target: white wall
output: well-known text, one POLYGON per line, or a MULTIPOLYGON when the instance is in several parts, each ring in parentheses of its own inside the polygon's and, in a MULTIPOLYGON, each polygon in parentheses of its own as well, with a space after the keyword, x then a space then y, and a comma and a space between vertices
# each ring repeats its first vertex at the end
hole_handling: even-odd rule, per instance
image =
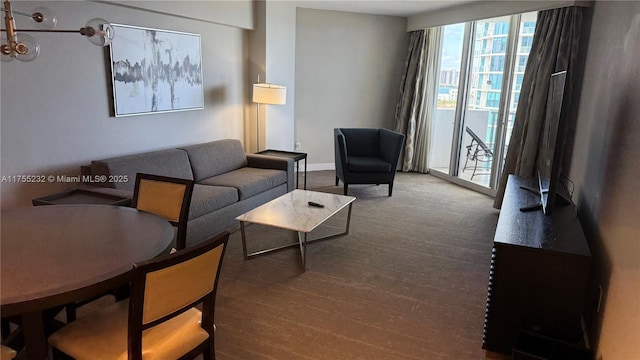
MULTIPOLYGON (((37 174, 72 175, 79 174, 79 166, 95 159, 227 138, 243 139, 244 129, 243 119, 247 95, 246 86, 246 50, 241 28, 100 3, 71 1, 19 2, 12 3, 15 10, 28 11, 37 6, 47 6, 59 16, 58 29, 79 29, 92 17, 101 17, 115 23, 126 24, 202 34, 202 51, 205 103, 205 109, 201 110, 117 118, 112 117, 109 62, 105 49, 96 47, 77 34, 33 33, 41 45, 41 55, 31 63, 12 62, 1 64, 1 138, 0 167, 2 176, 37 174)), ((61 190, 71 185, 62 183, 30 184, 18 184, 4 181, 1 185, 1 208, 29 205, 32 198, 61 190)), ((193 10, 203 3, 197 1, 180 3, 193 10)), ((26 25, 23 18, 16 18, 19 28, 26 25)), ((206 10, 211 11, 211 3, 207 3, 206 10)))
POLYGON ((296 55, 296 10, 295 3, 291 1, 268 1, 266 5, 266 52, 265 57, 266 73, 266 82, 287 86, 287 101, 285 105, 265 105, 265 124, 266 148, 285 150, 294 150, 294 115, 296 103, 295 71, 296 55))
POLYGON ((197 1, 197 5, 194 1, 143 1, 139 0, 133 1, 107 1, 102 2, 129 8, 147 10, 168 15, 179 16, 187 19, 203 21, 247 29, 254 29, 253 10, 253 0, 219 0, 197 1))
POLYGON ((604 291, 601 312, 589 330, 595 339, 599 360, 618 359, 640 359, 640 193, 638 189, 640 173, 640 63, 637 59, 640 49, 640 2, 611 1, 596 1, 594 7, 581 98, 577 120, 576 141, 574 146, 570 177, 575 183, 580 218, 593 255, 593 292, 600 284, 604 291))
POLYGON ((406 18, 298 8, 296 27, 295 68, 296 98, 295 119, 296 123, 295 136, 296 142, 301 144, 300 150, 308 153, 310 169, 334 168, 333 129, 337 127, 377 127, 392 128, 399 89, 408 43, 408 35, 406 31, 406 18))
POLYGON ((294 150, 294 138, 295 78, 295 12, 296 4, 292 1, 263 1, 255 1, 254 12, 255 17, 254 31, 249 32, 249 61, 248 68, 250 84, 256 83, 260 74, 260 81, 285 86, 287 90, 286 105, 261 105, 259 120, 256 115, 257 107, 255 103, 250 103, 247 113, 246 121, 249 137, 247 150, 252 152, 257 150, 257 127, 260 126, 260 149, 294 150))
MULTIPOLYGON (((265 69, 266 65, 266 1, 255 1, 253 10, 254 16, 254 25, 253 30, 247 32, 248 44, 248 81, 246 85, 250 98, 252 97, 252 85, 258 81, 262 82, 266 81, 265 69)), ((258 105, 250 101, 247 105, 245 124, 245 151, 256 152, 261 149, 265 149, 265 134, 264 130, 265 118, 265 111, 264 106, 260 108, 260 116, 257 115, 258 105), (258 136, 260 137, 259 141, 260 149, 258 149, 258 136), (260 120, 260 124, 256 123, 260 120), (258 133, 258 125, 260 130, 258 133)))

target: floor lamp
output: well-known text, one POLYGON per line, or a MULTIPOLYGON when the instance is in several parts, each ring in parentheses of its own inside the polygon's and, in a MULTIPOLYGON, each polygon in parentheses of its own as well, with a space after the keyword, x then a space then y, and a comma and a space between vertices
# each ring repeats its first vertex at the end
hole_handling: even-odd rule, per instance
POLYGON ((253 86, 253 92, 252 101, 257 105, 257 152, 261 151, 260 146, 260 122, 259 118, 260 110, 260 104, 279 105, 286 104, 286 87, 267 83, 255 83, 253 86))

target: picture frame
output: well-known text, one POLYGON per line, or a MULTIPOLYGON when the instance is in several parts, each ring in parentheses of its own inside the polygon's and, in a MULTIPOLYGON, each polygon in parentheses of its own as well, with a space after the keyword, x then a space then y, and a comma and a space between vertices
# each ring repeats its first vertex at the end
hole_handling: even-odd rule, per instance
POLYGON ((204 109, 204 101, 201 46, 201 34, 189 33, 119 24, 112 24, 116 36, 110 46, 110 56, 114 111, 116 117, 204 109))

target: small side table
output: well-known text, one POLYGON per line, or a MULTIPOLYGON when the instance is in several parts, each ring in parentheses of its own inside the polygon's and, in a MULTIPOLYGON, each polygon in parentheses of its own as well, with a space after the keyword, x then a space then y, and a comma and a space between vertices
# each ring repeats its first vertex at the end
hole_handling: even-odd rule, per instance
POLYGON ((50 195, 32 199, 33 206, 48 205, 77 204, 113 205, 120 206, 130 206, 132 199, 124 197, 108 194, 82 189, 72 189, 65 191, 50 195))
POLYGON ((281 157, 292 159, 296 162, 296 188, 299 188, 299 178, 300 170, 299 161, 304 159, 304 190, 306 190, 307 161, 307 153, 295 152, 286 151, 280 150, 275 150, 268 149, 256 153, 258 154, 281 157))

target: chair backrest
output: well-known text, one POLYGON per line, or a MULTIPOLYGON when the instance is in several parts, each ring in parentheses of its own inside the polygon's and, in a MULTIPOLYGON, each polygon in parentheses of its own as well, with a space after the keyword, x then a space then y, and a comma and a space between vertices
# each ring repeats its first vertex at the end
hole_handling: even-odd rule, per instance
POLYGON ((395 172, 397 164, 404 143, 405 135, 387 129, 379 128, 336 128, 334 129, 336 165, 340 162, 346 165, 349 156, 377 157, 382 158, 392 164, 393 168, 392 172, 395 172))
POLYGON ((479 136, 472 131, 467 125, 466 127, 466 131, 472 138, 472 143, 475 141, 482 150, 489 154, 492 154, 492 152, 485 143, 481 140, 479 136))
POLYGON ((380 157, 380 146, 379 129, 373 128, 342 128, 341 131, 345 139, 347 153, 351 156, 380 157))
POLYGON ((10 348, 3 345, 1 345, 0 352, 0 360, 9 360, 13 359, 16 355, 16 351, 10 348))
POLYGON ((193 180, 182 179, 141 173, 137 173, 132 202, 132 206, 139 210, 155 214, 164 218, 177 227, 176 249, 184 249, 186 246, 186 233, 189 210, 194 184, 193 180))
POLYGON ((195 246, 167 255, 143 262, 134 264, 131 283, 131 293, 129 303, 129 354, 141 354, 142 348, 142 331, 171 319, 198 304, 202 302, 202 313, 201 326, 212 338, 214 329, 214 317, 215 299, 220 271, 230 232, 225 231, 206 241, 195 246))

